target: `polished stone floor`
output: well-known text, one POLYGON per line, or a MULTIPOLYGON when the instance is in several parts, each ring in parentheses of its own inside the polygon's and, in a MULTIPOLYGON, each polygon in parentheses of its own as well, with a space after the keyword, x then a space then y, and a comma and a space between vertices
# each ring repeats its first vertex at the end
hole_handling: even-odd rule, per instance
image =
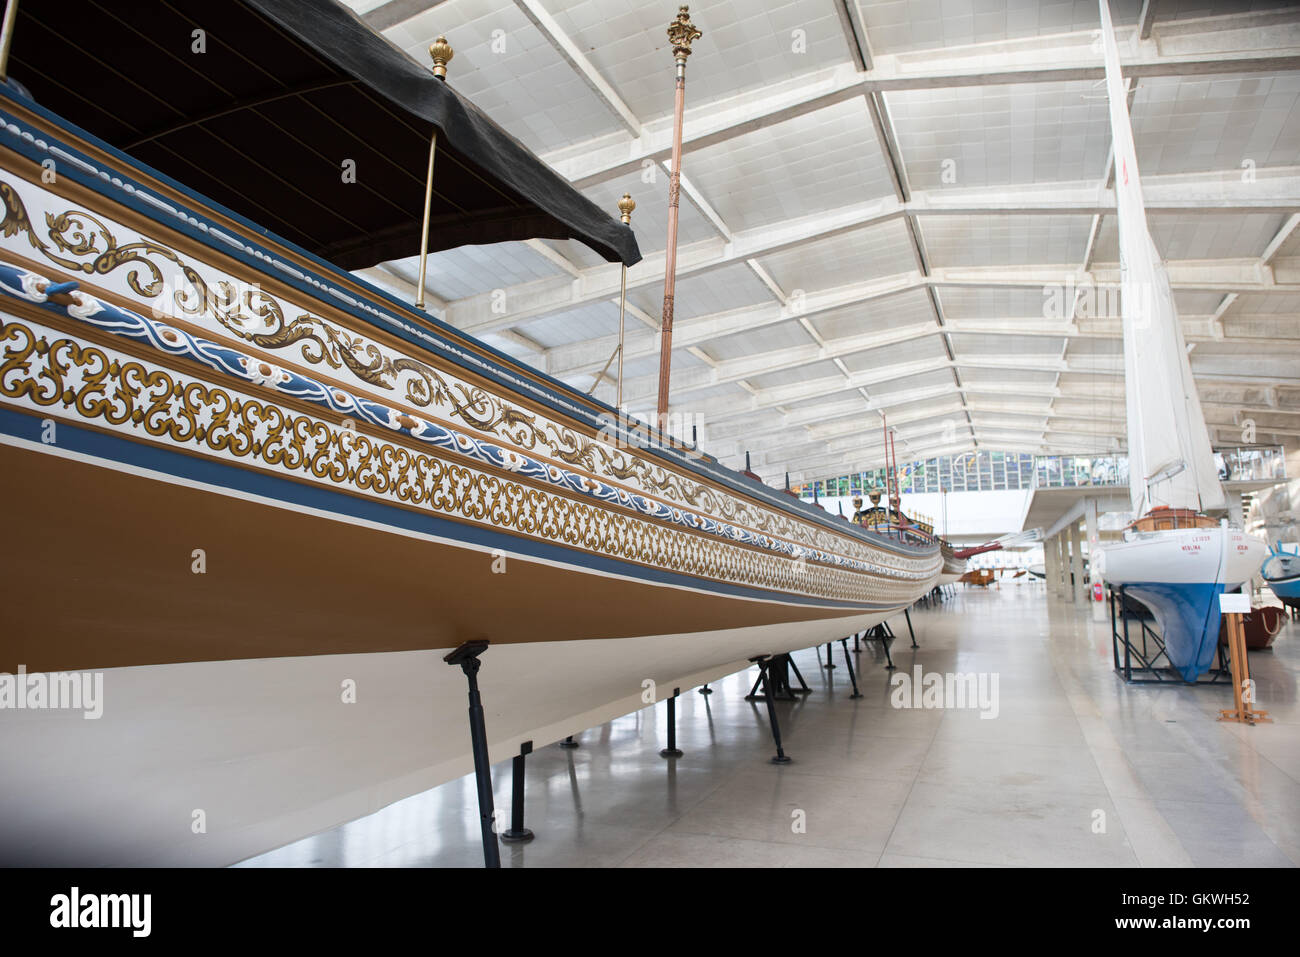
MULTIPOLYGON (((1295 866, 1300 860, 1300 623, 1288 623, 1272 650, 1250 654, 1260 702, 1276 723, 1251 727, 1216 722, 1217 710, 1232 704, 1228 687, 1126 686, 1112 673, 1108 623, 1046 594, 1042 583, 1008 583, 986 590, 959 587, 952 601, 912 613, 920 648, 910 649, 901 615, 893 655, 900 672, 996 674, 998 714, 986 720, 973 708, 896 708, 891 703, 890 675, 874 643, 855 656, 864 698, 850 701, 848 674, 836 644, 836 671, 822 670, 812 649, 794 657, 814 693, 778 708, 791 765, 769 765, 773 752, 764 706, 743 700, 757 670, 715 684, 712 696, 683 693, 678 716, 679 760, 663 759, 665 706, 661 704, 585 732, 576 751, 547 745, 528 758, 527 825, 538 834, 531 844, 501 847, 503 866, 1295 866)), ((416 795, 364 818, 244 862, 244 866, 482 866, 473 776, 416 795)), ((497 808, 509 808, 510 762, 493 766, 497 808)))

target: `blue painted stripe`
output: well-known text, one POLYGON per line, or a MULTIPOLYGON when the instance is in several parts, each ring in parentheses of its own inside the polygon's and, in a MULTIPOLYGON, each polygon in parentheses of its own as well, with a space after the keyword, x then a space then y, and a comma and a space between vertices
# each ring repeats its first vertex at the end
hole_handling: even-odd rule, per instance
MULTIPOLYGON (((57 419, 57 448, 91 457, 124 464, 196 482, 401 529, 547 561, 628 577, 656 584, 693 588, 740 598, 775 600, 817 607, 836 608, 866 612, 889 609, 895 605, 829 600, 783 592, 772 592, 697 578, 500 532, 492 528, 452 520, 432 513, 412 510, 273 475, 269 475, 92 430, 57 419)), ((0 406, 0 432, 35 443, 41 443, 41 418, 35 413, 0 406)))

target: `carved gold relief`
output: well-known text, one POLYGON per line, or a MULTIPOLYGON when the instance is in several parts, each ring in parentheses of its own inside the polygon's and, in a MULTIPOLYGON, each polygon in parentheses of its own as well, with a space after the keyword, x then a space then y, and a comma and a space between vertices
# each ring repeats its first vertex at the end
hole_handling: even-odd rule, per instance
POLYGON ((712 540, 589 501, 581 501, 398 444, 351 431, 294 411, 54 333, 36 331, 17 319, 0 328, 0 395, 41 408, 58 408, 85 421, 184 446, 255 468, 287 473, 599 554, 661 567, 687 575, 781 591, 852 601, 889 602, 905 598, 915 586, 915 573, 890 578, 800 562, 722 541, 712 540))

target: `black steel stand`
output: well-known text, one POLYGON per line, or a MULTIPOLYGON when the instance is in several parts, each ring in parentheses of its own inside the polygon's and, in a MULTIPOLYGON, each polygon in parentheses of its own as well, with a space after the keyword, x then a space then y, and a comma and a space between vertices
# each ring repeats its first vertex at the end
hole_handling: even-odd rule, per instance
POLYGON ((910 614, 908 609, 905 609, 904 612, 906 621, 909 629, 909 633, 911 637, 911 646, 914 650, 919 647, 916 641, 915 635, 912 624, 910 620, 910 614))
POLYGON ((704 695, 708 695, 713 693, 712 689, 707 684, 700 688, 698 693, 704 695))
POLYGON ((823 667, 827 670, 833 670, 837 667, 832 660, 832 642, 827 642, 826 644, 827 658, 826 663, 823 667))
POLYGON ((848 637, 841 639, 841 643, 847 667, 848 668, 853 689, 853 694, 849 697, 852 699, 858 699, 863 697, 858 688, 855 674, 850 653, 847 645, 848 637))
MULTIPOLYGON (((781 654, 770 657, 766 670, 767 679, 777 700, 796 700, 796 695, 812 693, 790 654, 781 654), (791 686, 789 674, 791 669, 802 685, 798 690, 791 686)), ((749 693, 744 698, 748 701, 757 701, 764 700, 765 694, 759 694, 759 688, 764 682, 764 671, 760 668, 760 673, 749 693)))
POLYGON ((512 819, 510 828, 499 836, 504 843, 527 843, 535 838, 534 832, 524 826, 525 758, 533 749, 532 740, 521 743, 520 753, 513 758, 512 777, 512 819))
POLYGON ((890 653, 890 646, 896 638, 886 621, 881 623, 867 630, 863 637, 863 641, 879 641, 887 659, 886 670, 894 670, 896 667, 892 661, 892 657, 890 653))
POLYGON ((1127 597, 1124 586, 1108 585, 1112 631, 1112 646, 1114 670, 1121 675, 1126 683, 1139 684, 1208 685, 1231 681, 1231 670, 1224 645, 1220 642, 1217 647, 1218 665, 1191 682, 1184 681, 1174 668, 1168 656, 1165 643, 1161 635, 1150 628, 1133 608, 1134 599, 1127 597), (1138 623, 1139 629, 1136 638, 1130 633, 1130 621, 1138 623), (1123 660, 1121 665, 1121 647, 1123 660))
POLYGON ((769 656, 763 655, 748 660, 757 664, 760 670, 760 680, 764 685, 764 696, 773 738, 777 749, 777 754, 771 759, 771 763, 778 764, 791 763, 791 758, 784 754, 781 741, 779 725, 774 707, 772 690, 768 685, 767 677, 768 673, 767 663, 769 656))
POLYGON ((862 633, 858 632, 853 635, 854 643, 854 647, 853 649, 854 653, 861 653, 861 649, 860 638, 862 633))
POLYGON ((782 659, 781 663, 778 667, 778 675, 784 675, 786 679, 786 687, 791 690, 791 694, 811 694, 812 690, 807 684, 792 656, 789 653, 774 657, 773 662, 778 658, 782 659), (798 689, 790 689, 788 677, 784 672, 784 667, 788 667, 798 679, 801 687, 798 689))
POLYGON ((575 741, 572 735, 570 735, 563 741, 559 742, 560 748, 573 749, 580 747, 580 743, 575 741))
POLYGON ((672 696, 667 701, 668 727, 668 738, 667 747, 659 752, 661 756, 667 758, 681 757, 684 753, 676 747, 676 699, 680 693, 680 688, 674 688, 672 696))
POLYGON ((479 657, 489 646, 486 640, 465 642, 443 658, 447 664, 460 666, 468 680, 469 719, 480 815, 485 867, 500 868, 499 847, 493 830, 494 818, 493 790, 491 780, 491 766, 488 751, 483 708, 477 682, 477 673, 480 667, 479 657))

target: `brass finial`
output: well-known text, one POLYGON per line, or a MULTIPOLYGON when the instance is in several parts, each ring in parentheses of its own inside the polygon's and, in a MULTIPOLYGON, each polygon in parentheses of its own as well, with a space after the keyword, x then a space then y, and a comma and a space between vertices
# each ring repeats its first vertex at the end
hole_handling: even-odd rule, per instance
POLYGON ((447 65, 453 58, 454 52, 445 36, 439 35, 428 49, 433 62, 433 72, 436 77, 445 80, 447 71, 447 65))
POLYGON ((629 193, 625 193, 619 201, 617 205, 621 215, 621 219, 624 224, 630 224, 631 215, 637 205, 631 197, 629 193))
POLYGON ((690 54, 692 41, 702 37, 702 33, 690 20, 688 6, 682 5, 675 19, 667 28, 667 35, 673 46, 674 57, 682 64, 690 54))

